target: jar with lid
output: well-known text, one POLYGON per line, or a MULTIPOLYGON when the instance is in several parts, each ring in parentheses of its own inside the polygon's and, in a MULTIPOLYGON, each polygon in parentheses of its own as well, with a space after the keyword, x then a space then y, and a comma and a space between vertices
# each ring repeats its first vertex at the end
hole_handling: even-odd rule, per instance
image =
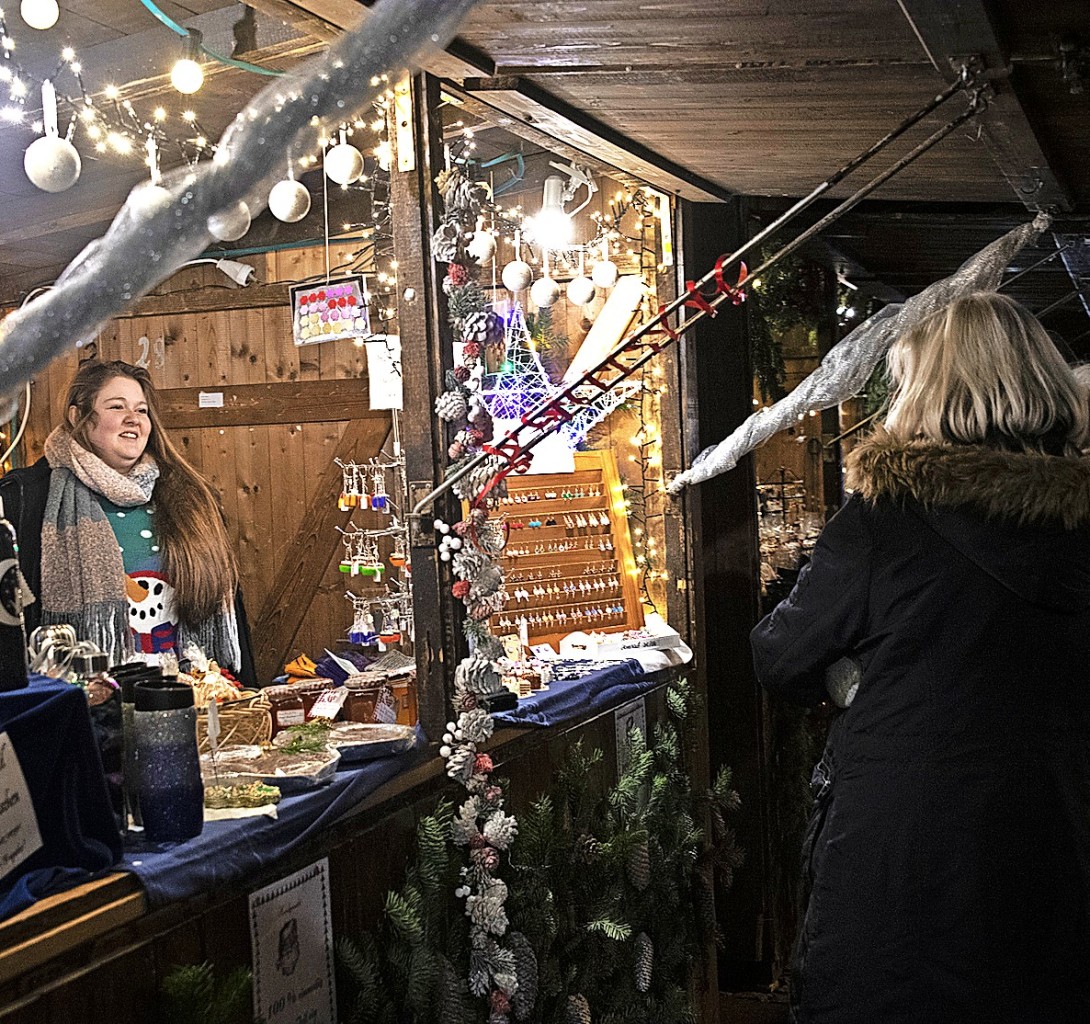
POLYGON ((146 837, 154 842, 183 841, 199 835, 203 828, 203 792, 196 733, 196 713, 193 690, 188 685, 142 683, 135 685, 135 731, 140 805, 146 837))
POLYGON ((281 731, 296 725, 302 725, 306 719, 302 694, 296 687, 288 685, 266 687, 263 692, 269 702, 272 725, 272 737, 281 731))

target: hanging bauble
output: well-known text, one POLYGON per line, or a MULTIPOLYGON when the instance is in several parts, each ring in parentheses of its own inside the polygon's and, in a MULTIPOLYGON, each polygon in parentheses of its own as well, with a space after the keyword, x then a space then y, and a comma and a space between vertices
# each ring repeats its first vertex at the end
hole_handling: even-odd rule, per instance
POLYGON ((244 236, 250 228, 251 218, 248 205, 241 201, 227 209, 208 218, 207 226, 210 233, 219 241, 234 241, 244 236))
POLYGON ((572 304, 580 306, 589 304, 595 297, 595 286, 591 279, 583 275, 579 275, 571 280, 567 287, 567 298, 572 304))
POLYGON ((172 201, 172 195, 170 191, 160 185, 146 182, 132 189, 127 202, 138 216, 151 216, 158 212, 172 201))
POLYGON ((533 283, 530 292, 530 299, 537 308, 548 308, 555 304, 560 296, 560 288, 556 281, 548 277, 544 277, 533 283))
POLYGON ((529 287, 533 278, 533 271, 529 264, 521 260, 515 260, 508 263, 503 269, 501 276, 503 285, 510 291, 517 294, 529 287))
POLYGON ((269 210, 275 218, 286 223, 294 223, 306 216, 311 206, 311 198, 306 186, 300 182, 289 178, 277 182, 270 191, 268 203, 269 210))
POLYGON ((474 233, 467 247, 467 251, 477 264, 483 266, 490 262, 496 252, 496 239, 491 233, 480 230, 474 233))
POLYGON ((364 158, 361 152, 350 144, 342 142, 329 149, 325 154, 324 163, 325 172, 328 178, 339 185, 348 185, 360 178, 364 170, 364 158))
POLYGON ((67 190, 78 180, 81 170, 81 158, 74 145, 66 139, 56 135, 45 135, 33 141, 24 153, 24 167, 26 175, 35 186, 44 191, 55 193, 67 190))
POLYGON ((595 264, 592 270, 591 279, 595 286, 602 289, 609 289, 615 285, 619 275, 618 267, 611 260, 604 260, 595 264))
POLYGON ((22 0, 20 11, 22 19, 29 27, 39 30, 47 30, 55 25, 59 17, 59 6, 56 0, 22 0))

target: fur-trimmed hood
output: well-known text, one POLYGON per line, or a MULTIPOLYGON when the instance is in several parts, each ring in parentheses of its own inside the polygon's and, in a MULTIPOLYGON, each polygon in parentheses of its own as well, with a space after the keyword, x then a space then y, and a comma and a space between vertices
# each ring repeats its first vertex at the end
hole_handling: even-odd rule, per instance
POLYGON ((900 501, 910 497, 927 508, 959 508, 975 510, 987 519, 1024 524, 1059 525, 1068 530, 1090 526, 1090 459, 1023 453, 975 445, 959 445, 920 440, 902 441, 880 429, 855 449, 848 458, 847 485, 869 501, 884 496, 900 501))
POLYGON ((870 504, 884 497, 900 506, 914 508, 937 533, 1003 585, 1034 603, 1066 608, 1090 605, 1090 459, 1015 452, 978 445, 959 445, 920 440, 903 441, 880 429, 854 449, 847 461, 847 486, 870 504))

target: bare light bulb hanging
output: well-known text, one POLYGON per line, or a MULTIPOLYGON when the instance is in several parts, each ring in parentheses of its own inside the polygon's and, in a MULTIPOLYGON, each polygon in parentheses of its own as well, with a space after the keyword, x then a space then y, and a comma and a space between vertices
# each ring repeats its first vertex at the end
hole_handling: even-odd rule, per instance
POLYGON ((572 235, 572 221, 563 206, 565 180, 557 175, 550 175, 545 180, 543 190, 543 201, 541 211, 531 219, 530 225, 535 240, 543 247, 549 249, 562 249, 570 243, 572 235))
POLYGON ((171 83, 178 92, 188 95, 197 92, 203 84, 204 78, 204 72, 197 59, 200 55, 200 48, 202 37, 200 32, 188 27, 185 39, 185 56, 176 61, 171 71, 171 83))

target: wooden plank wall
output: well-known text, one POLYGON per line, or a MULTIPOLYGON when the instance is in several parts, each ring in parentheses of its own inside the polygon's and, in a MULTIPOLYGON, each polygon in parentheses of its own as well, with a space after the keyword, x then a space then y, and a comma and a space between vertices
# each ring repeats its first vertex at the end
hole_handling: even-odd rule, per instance
MULTIPOLYGON (((389 415, 368 412, 366 352, 346 340, 298 349, 293 343, 286 285, 278 305, 247 306, 247 291, 237 289, 212 265, 185 268, 167 281, 145 305, 163 312, 114 320, 89 346, 53 363, 32 385, 32 411, 27 434, 27 461, 38 458, 47 433, 63 416, 66 387, 81 358, 138 360, 143 336, 151 340, 150 374, 163 395, 171 438, 219 492, 239 558, 243 590, 258 662, 259 681, 267 681, 289 659, 304 651, 316 658, 343 635, 351 620, 351 605, 344 599, 345 578, 337 569, 342 546, 334 527, 350 517, 335 510, 341 475, 331 461, 337 454, 364 459, 377 453, 389 431, 389 415), (197 409, 198 390, 222 390, 239 408, 197 409), (161 366, 155 358, 155 341, 164 338, 161 366)), ((324 274, 324 249, 315 247, 244 258, 256 268, 259 283, 296 282, 324 274)), ((342 264, 352 251, 334 243, 331 264, 342 264)))

